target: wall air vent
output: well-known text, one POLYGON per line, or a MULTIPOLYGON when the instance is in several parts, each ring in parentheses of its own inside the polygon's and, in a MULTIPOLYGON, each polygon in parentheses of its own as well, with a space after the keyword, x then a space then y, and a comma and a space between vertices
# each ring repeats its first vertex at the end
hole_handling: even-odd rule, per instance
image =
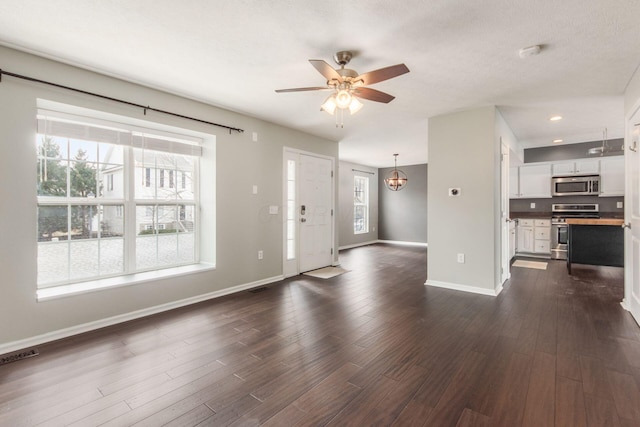
POLYGON ((38 355, 39 353, 37 349, 31 349, 27 350, 22 350, 14 353, 6 354, 0 357, 0 365, 6 364, 38 355))

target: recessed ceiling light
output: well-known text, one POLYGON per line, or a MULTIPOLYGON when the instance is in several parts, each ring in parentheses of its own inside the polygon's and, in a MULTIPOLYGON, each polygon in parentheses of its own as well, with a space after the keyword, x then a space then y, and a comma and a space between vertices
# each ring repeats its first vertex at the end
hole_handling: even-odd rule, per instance
POLYGON ((555 139, 551 142, 555 143, 559 143, 563 142, 563 139, 555 139))
POLYGON ((563 117, 559 115, 555 115, 557 116, 553 116, 548 119, 551 121, 557 121, 562 120, 563 117))

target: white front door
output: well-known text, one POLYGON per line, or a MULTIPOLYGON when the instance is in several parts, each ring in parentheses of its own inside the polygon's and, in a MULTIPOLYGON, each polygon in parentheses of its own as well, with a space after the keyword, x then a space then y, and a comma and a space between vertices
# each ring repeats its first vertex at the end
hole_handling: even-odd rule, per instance
POLYGON ((501 188, 500 192, 501 206, 501 216, 500 220, 501 238, 501 269, 500 286, 510 278, 510 256, 509 203, 509 149, 505 144, 501 143, 501 188))
POLYGON ((629 147, 625 150, 627 177, 627 184, 625 190, 626 207, 625 212, 625 224, 630 225, 625 234, 625 297, 624 304, 640 325, 640 151, 640 107, 628 122, 626 143, 629 147))
POLYGON ((332 265, 333 233, 332 190, 333 180, 332 162, 328 159, 301 154, 300 159, 298 216, 300 221, 299 244, 299 272, 304 272, 327 266, 332 265))

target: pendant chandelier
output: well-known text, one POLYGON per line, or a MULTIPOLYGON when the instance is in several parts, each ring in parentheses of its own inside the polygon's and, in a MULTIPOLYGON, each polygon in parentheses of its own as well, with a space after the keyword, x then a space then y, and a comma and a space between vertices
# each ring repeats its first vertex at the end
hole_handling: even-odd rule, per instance
POLYGON ((389 190, 394 191, 398 191, 404 188, 408 182, 407 175, 402 171, 397 169, 397 158, 398 154, 394 154, 394 169, 387 173, 385 180, 384 178, 385 185, 389 190))

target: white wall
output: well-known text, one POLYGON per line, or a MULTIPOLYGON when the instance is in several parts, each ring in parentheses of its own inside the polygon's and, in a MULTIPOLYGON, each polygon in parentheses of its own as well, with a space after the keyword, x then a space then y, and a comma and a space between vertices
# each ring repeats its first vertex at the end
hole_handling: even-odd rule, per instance
POLYGON ((352 247, 366 243, 378 241, 378 172, 377 168, 366 166, 348 162, 339 162, 339 205, 337 222, 339 237, 339 245, 341 248, 352 247), (353 227, 354 178, 355 175, 369 177, 369 233, 354 234, 353 227))
MULTIPOLYGON (((132 313, 142 313, 180 301, 197 299, 203 295, 241 285, 277 278, 282 275, 282 208, 279 215, 268 215, 268 205, 282 205, 282 155, 284 146, 338 158, 338 144, 243 115, 6 48, 0 47, 3 70, 54 82, 178 113, 245 129, 244 134, 232 133, 220 128, 150 112, 145 117, 139 109, 5 76, 0 84, 0 218, 0 288, 2 292, 0 305, 0 353, 76 330, 99 326, 107 319, 124 319, 132 313), (36 161, 35 154, 36 102, 37 98, 148 120, 216 135, 216 216, 217 269, 213 271, 40 302, 36 302, 36 161), (257 261, 257 249, 264 250, 264 260, 257 261), (252 184, 259 184, 259 194, 252 195, 252 184), (258 132, 259 142, 252 142, 252 132, 258 132)), ((336 262, 338 256, 337 243, 334 249, 336 262)), ((204 239, 215 237, 205 233, 204 239)), ((212 195, 202 194, 205 199, 212 195)))
POLYGON ((496 109, 496 130, 498 135, 502 137, 503 142, 509 147, 510 153, 509 157, 511 165, 518 165, 524 163, 524 149, 507 123, 498 109, 496 109))
POLYGON ((427 268, 427 284, 493 295, 499 285, 500 245, 499 215, 500 201, 500 147, 496 140, 496 108, 491 106, 429 118, 428 221, 429 246, 427 268), (448 188, 461 188, 461 195, 454 197, 448 196, 448 188), (457 263, 457 253, 465 254, 465 264, 457 263))

